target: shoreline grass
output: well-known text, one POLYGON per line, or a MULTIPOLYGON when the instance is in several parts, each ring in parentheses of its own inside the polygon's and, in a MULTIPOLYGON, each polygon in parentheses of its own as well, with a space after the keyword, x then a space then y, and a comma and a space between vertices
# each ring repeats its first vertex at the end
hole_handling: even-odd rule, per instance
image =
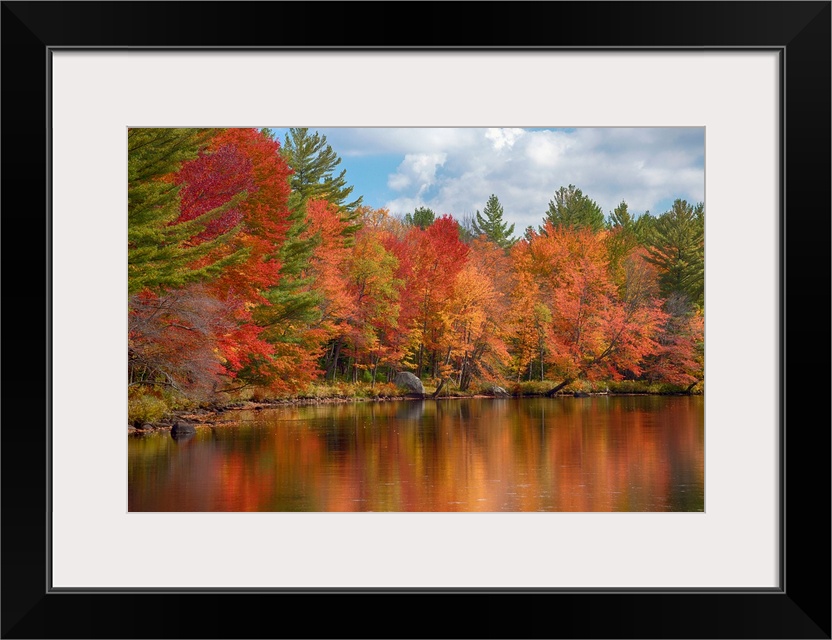
MULTIPOLYGON (((338 381, 332 383, 313 383, 303 393, 289 394, 270 394, 263 389, 249 388, 229 394, 222 393, 208 400, 198 402, 152 390, 132 390, 128 397, 128 427, 133 428, 167 428, 177 419, 186 416, 211 416, 234 410, 298 404, 387 401, 418 399, 391 383, 357 383, 338 381)), ((682 386, 644 381, 591 381, 580 380, 569 384, 558 392, 554 397, 567 397, 575 394, 602 395, 703 395, 705 386, 700 382, 691 389, 682 386)), ((521 381, 503 386, 509 397, 520 398, 544 397, 548 391, 556 386, 557 381, 521 381)), ((447 383, 436 400, 473 398, 494 396, 494 383, 463 391, 447 383)), ((423 399, 432 399, 437 385, 424 384, 425 392, 423 399)))

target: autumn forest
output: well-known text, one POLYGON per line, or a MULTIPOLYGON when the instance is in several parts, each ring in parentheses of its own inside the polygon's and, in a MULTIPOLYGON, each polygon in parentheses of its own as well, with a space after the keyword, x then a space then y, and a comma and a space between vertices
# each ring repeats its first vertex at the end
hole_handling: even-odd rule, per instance
POLYGON ((540 225, 517 230, 505 220, 499 193, 482 193, 483 208, 472 215, 418 207, 404 216, 366 206, 350 184, 339 156, 323 136, 311 129, 291 129, 282 141, 269 129, 244 128, 212 129, 136 128, 128 130, 128 394, 130 423, 152 421, 177 408, 254 399, 264 401, 301 397, 385 398, 405 395, 395 383, 396 374, 408 371, 422 381, 428 396, 492 394, 495 388, 513 395, 549 395, 578 391, 700 393, 704 385, 704 204, 677 199, 669 210, 658 215, 630 212, 625 201, 607 213, 577 185, 552 183, 551 199, 540 203, 540 225))

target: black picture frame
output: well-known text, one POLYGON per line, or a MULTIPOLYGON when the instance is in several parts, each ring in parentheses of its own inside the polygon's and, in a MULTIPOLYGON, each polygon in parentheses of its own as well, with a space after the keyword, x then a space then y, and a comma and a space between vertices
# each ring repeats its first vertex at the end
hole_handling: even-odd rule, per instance
MULTIPOLYGON (((3 355, 2 454, 1 623, 2 638, 482 637, 657 638, 830 638, 830 431, 829 427, 830 149, 830 2, 496 2, 474 3, 130 2, 11 2, 2 2, 2 233, 3 355), (509 48, 778 50, 784 87, 781 96, 781 346, 781 586, 773 590, 575 591, 517 590, 450 591, 430 590, 359 590, 155 592, 53 592, 48 577, 50 388, 49 353, 49 277, 49 51, 64 47, 99 49, 138 47, 165 48, 414 48, 509 48), (375 26, 379 17, 390 25, 388 32, 375 26)), ((165 544, 161 541, 124 541, 128 544, 165 544)))

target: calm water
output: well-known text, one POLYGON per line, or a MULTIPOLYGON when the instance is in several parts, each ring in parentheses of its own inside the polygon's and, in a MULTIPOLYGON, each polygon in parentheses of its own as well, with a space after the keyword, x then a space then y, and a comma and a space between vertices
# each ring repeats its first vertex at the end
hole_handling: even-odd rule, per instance
POLYGON ((239 423, 200 431, 188 440, 174 440, 168 431, 128 438, 129 511, 399 511, 404 512, 501 511, 704 511, 704 397, 615 396, 586 398, 480 399, 367 403, 289 407, 232 413, 239 423))

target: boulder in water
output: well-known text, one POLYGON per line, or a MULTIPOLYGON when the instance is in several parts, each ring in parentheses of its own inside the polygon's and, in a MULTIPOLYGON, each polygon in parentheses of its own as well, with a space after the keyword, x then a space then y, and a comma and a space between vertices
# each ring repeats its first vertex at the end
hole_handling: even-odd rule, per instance
POLYGON ((189 434, 194 434, 196 430, 194 425, 186 422, 178 421, 174 423, 170 433, 174 436, 189 434))

